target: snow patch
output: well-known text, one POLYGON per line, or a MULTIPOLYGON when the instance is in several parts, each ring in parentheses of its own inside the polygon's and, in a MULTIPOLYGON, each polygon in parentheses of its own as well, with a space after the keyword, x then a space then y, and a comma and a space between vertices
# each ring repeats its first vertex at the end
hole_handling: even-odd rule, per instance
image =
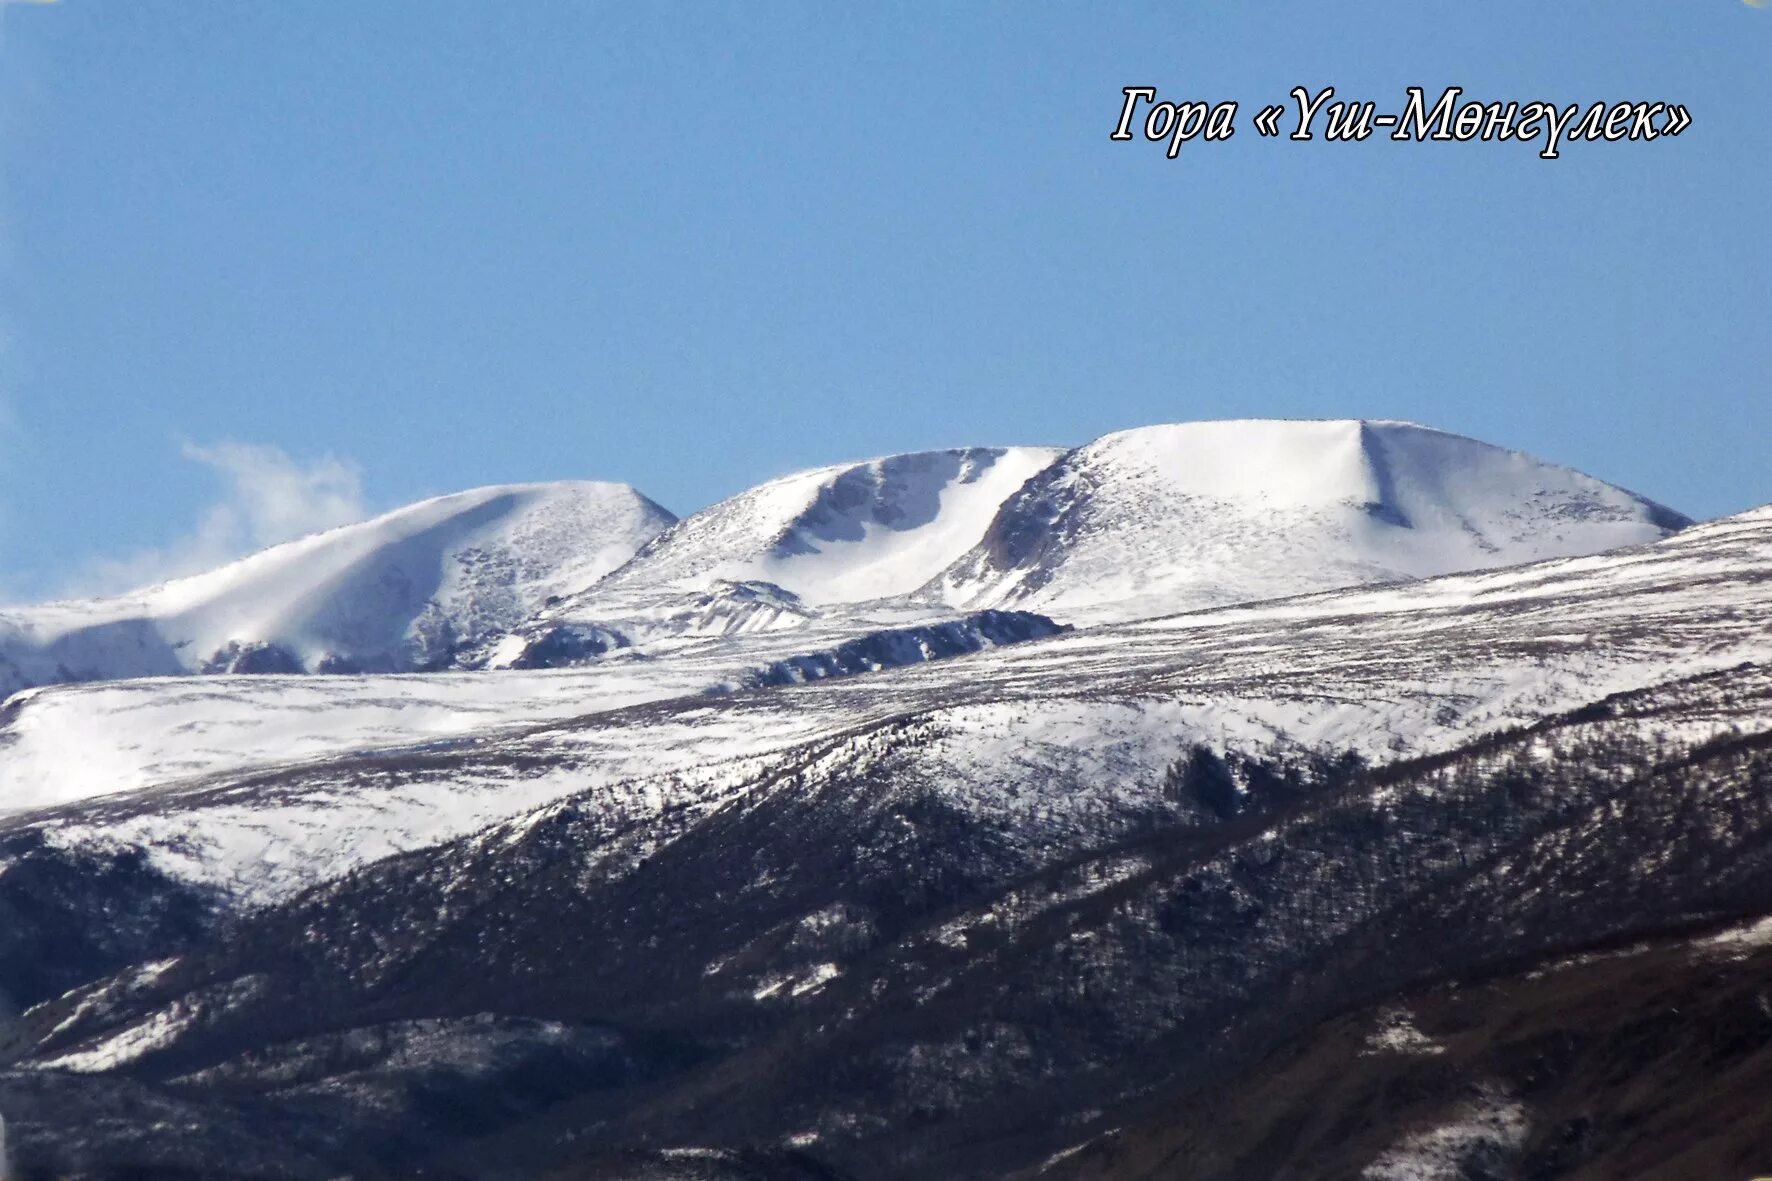
POLYGON ((1521 1149, 1530 1128, 1524 1106, 1495 1088, 1485 1086, 1479 1098, 1462 1106, 1448 1121, 1433 1128, 1412 1133, 1372 1162, 1360 1175, 1367 1181, 1456 1181, 1472 1175, 1504 1175, 1504 1166, 1521 1149))
POLYGON ((799 997, 819 990, 842 974, 840 967, 834 963, 825 962, 794 972, 770 975, 764 978, 752 994, 753 1000, 760 1001, 780 996, 799 997))
POLYGON ((1389 1053, 1410 1056, 1432 1056, 1444 1053, 1445 1048, 1422 1032, 1415 1024, 1413 1013, 1405 1008, 1397 1007, 1386 1010, 1381 1016, 1378 1026, 1368 1035, 1362 1055, 1389 1053))

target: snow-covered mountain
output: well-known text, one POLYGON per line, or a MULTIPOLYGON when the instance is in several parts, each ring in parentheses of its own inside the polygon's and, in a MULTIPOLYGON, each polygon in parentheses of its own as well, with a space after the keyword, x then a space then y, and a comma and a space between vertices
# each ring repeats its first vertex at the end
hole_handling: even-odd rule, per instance
POLYGON ((1671 510, 1580 473, 1454 435, 1402 423, 1347 420, 1195 422, 1120 432, 1067 452, 1049 448, 971 448, 906 454, 806 471, 762 484, 680 521, 628 486, 587 482, 493 487, 426 501, 363 523, 282 545, 220 569, 117 598, 0 611, 0 695, 33 685, 207 672, 392 672, 454 667, 529 668, 579 664, 618 650, 835 624, 851 632, 929 622, 959 610, 1016 606, 1086 623, 1144 618, 1208 606, 1588 553, 1654 539, 1690 522, 1671 510))
POLYGON ((280 604, 355 602, 406 604, 380 616, 383 638, 348 650, 363 668, 409 668, 446 659, 499 670, 499 678, 295 681, 108 684, 42 689, 14 700, 0 727, 0 811, 370 749, 405 747, 752 683, 774 670, 851 668, 844 652, 880 650, 894 664, 956 650, 948 640, 900 650, 890 638, 957 628, 979 647, 1050 631, 1042 620, 984 627, 944 601, 1032 603, 1058 619, 1113 620, 1174 613, 1182 608, 1598 549, 1659 536, 1685 519, 1599 480, 1473 441, 1407 425, 1352 422, 1223 422, 1149 428, 1110 436, 1076 450, 982 449, 922 453, 820 469, 773 481, 693 515, 637 546, 662 513, 632 491, 593 485, 479 493, 430 503, 261 555, 190 584, 238 587, 228 605, 272 619, 226 633, 212 593, 194 619, 211 633, 187 655, 251 637, 269 638, 292 666, 338 668, 340 647, 280 604), (420 575, 453 577, 437 592, 400 598, 340 594, 353 585, 386 588, 392 534, 441 517, 450 523, 417 552, 420 575), (523 494, 536 500, 476 531, 462 527, 476 501, 523 494), (360 552, 343 580, 325 571, 360 552), (402 660, 363 658, 401 644, 402 660), (607 499, 628 511, 608 528, 607 499), (567 681, 533 670, 578 668, 567 681))
POLYGON ((1398 421, 1264 421, 1186 422, 1113 433, 1065 455, 1008 498, 977 545, 931 581, 927 592, 952 605, 1015 605, 1064 614, 1093 608, 1096 617, 1130 618, 1366 583, 1401 580, 1594 552, 1655 539, 1691 522, 1669 509, 1576 471, 1463 437, 1398 421))
POLYGON ((1269 420, 1186 423, 1120 432, 1067 452, 1036 448, 970 449, 909 454, 803 472, 767 483, 685 518, 599 582, 468 658, 475 667, 579 663, 617 647, 803 627, 816 618, 862 614, 881 622, 955 610, 1014 605, 1085 623, 1124 620, 1374 582, 1387 582, 1592 552, 1655 539, 1691 522, 1669 509, 1575 471, 1455 435, 1394 422, 1269 420))
POLYGON ((164 677, 30 688, 0 707, 0 1114, 20 1168, 98 1178, 122 1169, 274 1177, 389 1175, 765 1178, 1166 1175, 1174 1160, 1146 1148, 1215 1135, 1199 1094, 1243 1095, 1227 1180, 1272 1173, 1274 1143, 1309 1121, 1303 1101, 1268 1108, 1266 1070, 1319 1080, 1337 1121, 1320 1137, 1345 1176, 1397 1176, 1432 1156, 1530 1176, 1632 1173, 1618 1135, 1692 1087, 1733 1114, 1729 1129, 1664 1119, 1654 1138, 1739 1163, 1768 1141, 1707 1077, 1719 1067, 1751 1092, 1770 954, 1757 953, 1772 890, 1772 508, 1694 526, 1650 501, 1515 453, 1399 423, 1202 423, 1126 432, 1069 452, 974 450, 896 457, 777 480, 676 525, 632 491, 504 490, 425 504, 115 603, 37 609, 132 621, 175 657, 166 667, 451 668, 440 672, 164 677), (1619 1088, 1606 1038, 1644 1023, 1661 1058, 1619 1088), (1622 1006, 1581 1034, 1559 998, 1570 980, 1622 1006), (1587 965, 1596 946, 1642 967, 1643 979, 1611 993, 1587 965), (1442 1070, 1422 1086, 1398 1061, 1430 1041, 1442 1070), (1460 1039, 1479 1025, 1508 1059, 1460 1039))
POLYGON ((370 520, 277 546, 210 572, 109 599, 65 602, 0 611, 0 694, 39 684, 203 672, 398 671, 445 665, 457 649, 508 629, 555 599, 581 589, 625 561, 675 518, 626 485, 595 481, 489 487, 425 501, 370 520))
POLYGON ((1054 448, 973 448, 907 454, 804 471, 765 483, 683 519, 602 580, 587 598, 637 591, 701 591, 717 582, 774 584, 813 606, 889 598, 912 592, 969 549, 984 534, 1002 503, 1062 454, 1054 448))
MULTIPOLYGON (((927 661, 1048 635, 1064 630, 1038 614, 986 610, 885 627, 849 617, 816 620, 801 628, 741 633, 647 652, 620 647, 594 659, 565 659, 493 672, 312 677, 231 675, 125 680, 40 687, 15 694, 0 710, 0 816, 110 794, 155 789, 359 752, 415 747, 437 749, 603 711, 671 699, 720 695, 753 686, 809 681, 927 661)), ((439 797, 432 799, 439 820, 455 814, 439 797)), ((523 799, 520 787, 505 802, 523 799)))
POLYGON ((580 593, 542 612, 510 634, 462 657, 468 667, 519 668, 582 663, 614 649, 805 628, 822 619, 872 620, 878 627, 924 620, 947 609, 906 602, 909 595, 978 542, 1003 501, 1063 453, 1055 448, 973 448, 903 454, 804 471, 767 482, 687 517, 648 543, 629 561, 580 593))
POLYGON ((1591 556, 1080 629, 1068 634, 806 687, 745 690, 765 668, 792 663, 794 632, 599 662, 560 672, 326 679, 252 678, 44 689, 15 702, 0 729, 0 768, 14 775, 10 807, 39 806, 9 820, 56 834, 55 842, 141 849, 171 873, 256 899, 281 895, 384 855, 431 844, 573 792, 589 792, 615 828, 678 797, 724 797, 734 784, 847 744, 852 736, 907 717, 940 725, 946 737, 921 755, 917 776, 1000 823, 1038 823, 1030 839, 1074 822, 1096 827, 1133 814, 1182 741, 1249 749, 1282 739, 1309 747, 1352 747, 1374 760, 1429 753, 1609 695, 1764 658, 1772 638, 1772 508, 1693 527, 1657 543, 1591 556))
MULTIPOLYGON (((1663 938, 1673 959, 1744 946, 1740 919, 1772 914, 1772 510, 1759 510, 1614 552, 1109 625, 865 675, 640 702, 600 696, 615 678, 681 671, 687 652, 540 674, 335 679, 336 710, 417 706, 441 684, 522 685, 577 703, 583 715, 537 723, 534 696, 463 738, 211 775, 0 820, 0 988, 29 1010, 0 1041, 0 1096, 26 1159, 50 1165, 231 1160, 269 1176, 333 1177, 371 1158, 414 1172, 446 1162, 473 1175, 675 1175, 649 1164, 691 1158, 718 1176, 1031 1176, 1078 1144, 1113 1152, 1113 1128, 1154 1115, 1144 1104, 1240 1082, 1257 1104, 1262 1056, 1339 1014, 1359 1014, 1358 1037, 1322 1049, 1353 1112, 1396 1060, 1367 1061, 1360 1037, 1420 1048, 1376 1005, 1435 982, 1469 986, 1461 1001, 1421 1008, 1459 1076, 1390 1092, 1488 1101, 1508 1122, 1498 1158, 1520 1175, 1575 1177, 1543 1163, 1616 1148, 1594 1081, 1624 1078, 1660 1102, 1765 1046, 1758 969, 1726 977, 1743 1004, 1689 1030, 1687 1011, 1720 970, 1645 979, 1630 1005, 1583 1040, 1563 1037, 1555 995, 1545 996, 1515 1058, 1489 1062, 1457 1038, 1485 1014, 1489 974, 1563 969, 1663 938), (1674 1072, 1610 1059, 1606 1036, 1629 1021, 1632 1053, 1651 1034, 1696 1064, 1674 1072)), ((1360 1170, 1465 1117, 1422 1104, 1405 1117, 1367 1115, 1361 1142, 1323 1133, 1360 1170)), ((1224 1177, 1264 1176, 1261 1132, 1240 1137, 1253 1163, 1224 1177)), ((254 694, 296 682, 264 677, 228 682, 254 694)), ((187 724, 214 716, 212 705, 186 697, 187 724)))

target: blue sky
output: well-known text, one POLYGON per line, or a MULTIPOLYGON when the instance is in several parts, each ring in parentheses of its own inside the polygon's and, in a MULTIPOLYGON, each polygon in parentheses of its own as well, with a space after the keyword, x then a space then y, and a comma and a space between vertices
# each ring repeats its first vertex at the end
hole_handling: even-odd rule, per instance
POLYGON ((244 5, 232 0, 66 0, 0 8, 0 591, 26 596, 178 566, 308 524, 482 483, 583 476, 628 481, 680 513, 797 466, 953 443, 1071 443, 1139 423, 1228 416, 1383 416, 1418 420, 1570 463, 1702 516, 1770 501, 1772 13, 1729 0, 1491 0, 1481 5, 1227 1, 1153 4, 497 4, 462 0, 244 5), (1572 145, 1553 163, 1520 144, 1304 144, 1258 139, 1248 121, 1300 83, 1397 108, 1407 84, 1499 99, 1680 101, 1695 121, 1676 141, 1572 145), (1150 145, 1110 143, 1123 85, 1242 104, 1237 137, 1168 159, 1150 145))

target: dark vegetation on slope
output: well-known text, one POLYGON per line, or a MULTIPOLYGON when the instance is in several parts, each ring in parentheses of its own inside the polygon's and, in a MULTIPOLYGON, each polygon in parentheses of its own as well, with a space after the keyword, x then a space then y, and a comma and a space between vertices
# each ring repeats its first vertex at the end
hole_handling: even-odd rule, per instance
POLYGON ((1497 1104, 1518 1105, 1529 1118, 1517 1140, 1444 1142, 1438 1158, 1465 1176, 1574 1181, 1756 1177, 1772 1162, 1772 1122, 1766 1118, 1766 1097, 1772 1093, 1772 939, 1740 950, 1686 937, 1666 937, 1494 976, 1438 985, 1404 996, 1402 1002, 1327 1019, 1229 1080, 1144 1102, 1140 1116, 1032 1175, 1055 1181, 1091 1178, 1312 1181, 1351 1181, 1388 1152, 1497 1104), (1402 1017, 1426 1040, 1414 1047, 1387 1047, 1372 1035, 1402 1017))
POLYGON ((57 848, 36 831, 0 834, 0 1047, 5 1046, 5 1016, 141 960, 176 954, 199 944, 211 934, 216 913, 214 900, 201 890, 171 879, 151 866, 141 849, 57 848))
POLYGON ((987 610, 944 622, 877 631, 845 642, 827 651, 795 656, 773 662, 745 679, 745 688, 781 686, 909 665, 974 653, 982 650, 1066 633, 1073 629, 1033 612, 987 610))
MULTIPOLYGON (((1277 1099, 1276 1070, 1329 1071, 1335 1039, 1365 1026, 1365 1010, 1409 993, 1424 1026, 1454 1046, 1455 1012, 1433 996, 1491 996, 1464 1019, 1497 1030, 1444 1057, 1445 1077, 1416 1101, 1377 1064, 1348 1071, 1324 1109, 1366 1129, 1331 1163, 1354 1172, 1464 1089, 1493 1080, 1518 1092, 1534 1178, 1603 1176, 1621 1141, 1585 1133, 1692 1091, 1707 1030, 1729 1029, 1727 1069, 1751 1071, 1771 1033, 1725 999, 1759 988, 1755 958, 1718 987, 1716 1017, 1666 1018, 1681 994, 1677 947, 1639 982, 1621 964, 1615 1005, 1559 1017, 1562 994, 1522 973, 1557 955, 1772 912, 1772 734, 1733 735, 1692 749, 1655 735, 1655 724, 1708 710, 1735 689, 1725 676, 1617 699, 1443 756, 1369 770, 1354 759, 1302 751, 1262 757, 1184 748, 1134 836, 1108 847, 1037 848, 919 780, 915 753, 937 735, 917 718, 874 730, 851 767, 817 772, 822 748, 719 808, 683 808, 614 830, 572 803, 493 833, 383 862, 242 922, 118 1004, 76 1014, 77 997, 42 1008, 20 1026, 39 1063, 170 1012, 188 1018, 170 1038, 90 1087, 56 1075, 58 1120, 32 1119, 18 1075, 0 1077, 20 1159, 65 1169, 83 1160, 171 1161, 115 1097, 125 1084, 190 1110, 179 1152, 227 1148, 239 1176, 326 1176, 326 1170, 474 1176, 601 1176, 624 1160, 694 1162, 790 1178, 823 1167, 854 1177, 1002 1176, 1128 1123, 1136 1130, 1073 1164, 1150 1169, 1201 1146, 1169 1113, 1198 1095, 1249 1096, 1248 1132, 1225 1140, 1221 1177, 1319 1176, 1309 1158, 1331 1136, 1277 1099), (275 1158, 240 1148, 262 1109, 284 1121, 275 1158), (1606 1072, 1613 1043, 1643 1071, 1626 1084, 1606 1072), (727 1157, 656 1154, 695 1146, 727 1157), (482 1056, 462 1057, 468 1028, 482 1056)), ((1703 1125, 1667 1122, 1656 1152, 1747 1153, 1751 1142, 1711 1143, 1703 1125)), ((1566 978, 1569 998, 1605 993, 1607 960, 1566 978)), ((1688 995, 1711 997, 1700 967, 1688 995)))

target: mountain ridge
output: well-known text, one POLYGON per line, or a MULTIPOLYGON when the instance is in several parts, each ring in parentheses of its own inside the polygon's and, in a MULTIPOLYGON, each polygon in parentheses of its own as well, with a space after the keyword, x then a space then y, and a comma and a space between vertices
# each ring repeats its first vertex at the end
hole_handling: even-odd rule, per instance
POLYGON ((1074 449, 965 449, 900 455, 795 473, 691 514, 610 575, 534 620, 477 660, 501 668, 554 636, 617 634, 634 644, 710 636, 755 627, 794 627, 823 614, 1026 608, 1077 623, 1111 622, 1202 607, 1594 552, 1662 537, 1693 522, 1663 505, 1575 470, 1443 431, 1390 420, 1256 420, 1166 424, 1119 431, 1074 449), (720 587, 746 588, 744 606, 688 620, 687 599, 720 587), (921 529, 939 538, 906 563, 903 550, 878 542, 921 529), (1011 478, 986 485, 972 466, 1012 466, 1011 478), (931 511, 959 488, 971 497, 956 514, 931 511), (791 598, 792 610, 757 609, 759 599, 791 598))
POLYGON ((514 625, 554 597, 596 579, 675 518, 628 486, 588 480, 541 484, 496 485, 421 501, 357 524, 342 526, 263 550, 208 572, 165 582, 109 599, 61 601, 0 611, 0 692, 45 683, 202 672, 405 671, 446 663, 456 647, 514 625))
POLYGON ((1098 622, 1597 551, 1663 536, 1691 522, 1661 505, 1573 470, 1445 432, 1389 420, 1252 420, 1162 424, 1111 433, 1078 448, 972 447, 908 453, 816 468, 773 479, 679 520, 630 487, 590 481, 496 486, 440 497, 249 556, 218 569, 114 598, 0 610, 0 695, 44 683, 204 673, 396 672, 585 662, 619 648, 697 641, 847 618, 890 628, 977 608, 1026 609, 1098 622))
POLYGON ((1166 603, 1206 606, 1369 582, 1399 580, 1603 550, 1664 536, 1693 522, 1653 501, 1569 468, 1455 434, 1396 420, 1225 420, 1157 425, 1112 433, 1068 453, 1012 497, 977 547, 923 590, 956 606, 1023 605, 1035 610, 1082 610, 1144 599, 1151 614, 1166 603), (1191 550, 1166 570, 1137 560, 1153 532, 1191 550))
MULTIPOLYGON (((1201 486, 1329 523, 1305 541, 1351 527, 1456 538, 1466 518, 1496 547, 1559 547, 1621 527, 1652 540, 1593 553, 1062 627, 1046 617, 900 600, 815 604, 751 571, 689 561, 676 585, 621 588, 630 603, 712 632, 636 635, 564 668, 434 674, 177 678, 31 690, 0 715, 0 773, 44 802, 0 817, 0 1102, 20 1167, 94 1179, 123 1166, 289 1178, 381 1175, 736 1178, 1114 1175, 1176 1150, 1223 1145, 1223 1181, 1267 1175, 1332 1142, 1338 1177, 1600 1176, 1619 1110, 1654 1117, 1658 1143, 1736 1160, 1766 1140, 1654 1116, 1723 1050, 1734 1079, 1756 1079, 1772 1027, 1754 1008, 1772 962, 1758 947, 1772 909, 1772 505, 1671 533, 1650 502, 1503 454, 1500 500, 1421 480, 1409 464, 1447 444, 1379 429, 1332 423, 1319 465, 1133 467, 1097 459, 1185 455, 1156 434, 1075 451, 1048 488, 1078 530, 1044 588, 1088 587, 1076 575, 1143 541, 1118 489, 1132 488, 1194 520, 1201 486), (1646 938, 1675 940, 1611 1013, 1564 1019, 1539 974, 1646 938), (1294 1045, 1321 1067, 1352 1039, 1373 1052, 1335 1063, 1331 1129, 1291 1138, 1318 1105, 1264 1084, 1294 1045), (1249 1096, 1251 1132, 1219 1139, 1165 1113, 1202 1095, 1249 1096), (1714 953, 1730 956, 1729 1000, 1671 1019, 1660 981, 1697 1000, 1714 953), (1621 1098, 1608 1035, 1657 1064, 1621 1098), (1442 1054, 1436 1085, 1399 1095, 1411 1055, 1442 1054), (1515 974, 1489 1010, 1476 990, 1496 971, 1515 974), (1467 1028, 1495 1029, 1493 1055, 1458 1039, 1467 1028)), ((1168 550, 1144 563, 1147 575, 1181 568, 1168 550)), ((1137 607, 1186 604, 1160 591, 1137 607)))

